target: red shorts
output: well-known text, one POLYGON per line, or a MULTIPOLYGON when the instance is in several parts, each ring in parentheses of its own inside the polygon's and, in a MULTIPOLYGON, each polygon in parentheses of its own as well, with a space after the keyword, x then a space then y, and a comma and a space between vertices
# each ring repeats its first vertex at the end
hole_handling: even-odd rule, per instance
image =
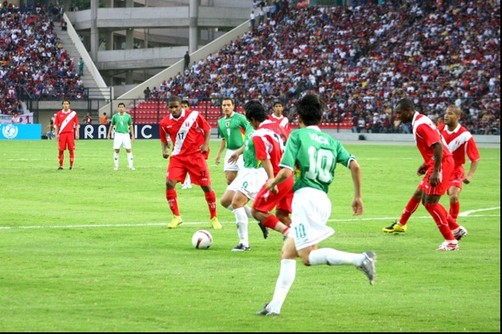
POLYGON ((443 159, 441 166, 440 177, 440 182, 435 186, 431 186, 429 178, 433 171, 433 165, 428 169, 424 177, 420 182, 419 187, 427 195, 437 195, 441 196, 445 194, 450 186, 454 165, 454 161, 452 157, 448 157, 443 159))
POLYGON ((253 203, 253 208, 258 211, 265 212, 271 212, 274 208, 282 210, 291 213, 292 211, 291 204, 292 206, 293 193, 294 177, 292 174, 287 180, 278 185, 278 192, 275 194, 271 192, 264 186, 260 189, 253 203))
POLYGON ((464 168, 462 165, 458 165, 456 166, 455 166, 452 174, 450 180, 450 187, 456 187, 462 189, 463 184, 464 172, 464 168))
POLYGON ((58 144, 58 148, 60 151, 64 151, 66 149, 71 150, 69 151, 75 150, 75 137, 74 133, 60 133, 59 136, 58 144))
POLYGON ((166 179, 175 180, 178 182, 184 182, 187 174, 189 174, 192 183, 201 186, 210 186, 211 184, 209 170, 207 162, 202 153, 193 155, 185 157, 171 156, 167 170, 166 179))

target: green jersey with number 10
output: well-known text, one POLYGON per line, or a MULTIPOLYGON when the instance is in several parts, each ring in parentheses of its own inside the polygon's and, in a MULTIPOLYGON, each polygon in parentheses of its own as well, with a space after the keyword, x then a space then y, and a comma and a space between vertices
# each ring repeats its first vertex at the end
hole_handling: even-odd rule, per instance
POLYGON ((301 188, 309 187, 321 190, 327 193, 329 186, 334 179, 336 164, 339 163, 349 168, 350 160, 355 160, 355 157, 346 150, 341 143, 322 131, 316 126, 309 126, 309 127, 297 129, 291 133, 286 144, 285 151, 279 166, 291 169, 295 172, 295 182, 293 190, 295 191, 301 188))

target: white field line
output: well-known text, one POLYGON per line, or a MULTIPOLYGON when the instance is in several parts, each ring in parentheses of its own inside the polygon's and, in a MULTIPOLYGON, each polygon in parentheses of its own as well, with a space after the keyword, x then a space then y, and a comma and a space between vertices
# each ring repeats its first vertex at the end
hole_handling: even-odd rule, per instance
MULTIPOLYGON (((77 225, 46 225, 24 226, 0 226, 0 230, 36 229, 76 229, 99 228, 114 228, 149 227, 166 226, 167 222, 162 223, 150 223, 128 224, 97 224, 93 225, 89 224, 77 225)), ((464 217, 480 218, 485 217, 500 217, 500 214, 472 214, 477 212, 497 210, 501 207, 494 207, 492 208, 487 208, 467 211, 459 214, 459 216, 464 217)), ((382 217, 378 218, 361 218, 339 219, 330 219, 329 222, 339 222, 362 221, 368 221, 395 220, 397 217, 382 217)), ((183 225, 208 225, 208 221, 202 221, 200 222, 183 222, 183 225)), ((412 216, 413 220, 419 220, 432 219, 427 215, 422 216, 412 216)), ((225 224, 232 224, 236 222, 232 221, 230 222, 221 222, 225 224)))

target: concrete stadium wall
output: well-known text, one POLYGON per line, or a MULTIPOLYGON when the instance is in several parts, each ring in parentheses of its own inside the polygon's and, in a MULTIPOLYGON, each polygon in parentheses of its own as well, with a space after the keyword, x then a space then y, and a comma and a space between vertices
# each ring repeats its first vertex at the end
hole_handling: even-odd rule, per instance
MULTIPOLYGON (((338 131, 335 129, 324 129, 324 131, 328 133, 338 140, 339 140, 343 143, 344 141, 351 142, 356 142, 377 144, 394 143, 405 143, 414 144, 414 138, 412 134, 396 134, 374 133, 353 133, 349 130, 342 130, 338 131)), ((474 139, 479 146, 487 145, 488 146, 500 146, 500 136, 494 135, 474 135, 474 139)))

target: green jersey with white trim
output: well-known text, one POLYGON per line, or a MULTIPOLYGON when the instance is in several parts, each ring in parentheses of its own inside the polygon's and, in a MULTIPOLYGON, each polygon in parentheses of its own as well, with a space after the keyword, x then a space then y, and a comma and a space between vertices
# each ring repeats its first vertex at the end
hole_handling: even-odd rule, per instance
POLYGON ((288 168, 295 171, 295 178, 294 191, 305 187, 309 187, 321 190, 327 193, 329 185, 334 181, 336 165, 338 163, 348 167, 351 160, 355 160, 355 157, 346 150, 341 143, 329 135, 323 132, 316 126, 309 126, 309 127, 297 129, 291 133, 288 139, 284 153, 279 166, 288 168))
POLYGON ((121 116, 120 113, 116 113, 118 114, 113 115, 111 122, 111 126, 115 125, 115 132, 118 133, 129 133, 129 126, 132 126, 132 120, 131 116, 127 113, 122 114, 121 116))
POLYGON ((254 130, 244 115, 235 112, 228 118, 225 116, 218 120, 218 132, 220 136, 226 140, 226 148, 229 149, 234 150, 238 149, 243 146, 246 137, 249 131, 253 131, 254 130))
POLYGON ((249 168, 257 168, 262 167, 260 163, 256 158, 255 148, 252 136, 253 132, 254 134, 254 129, 251 130, 246 136, 246 140, 244 144, 243 158, 244 162, 244 167, 249 168))

